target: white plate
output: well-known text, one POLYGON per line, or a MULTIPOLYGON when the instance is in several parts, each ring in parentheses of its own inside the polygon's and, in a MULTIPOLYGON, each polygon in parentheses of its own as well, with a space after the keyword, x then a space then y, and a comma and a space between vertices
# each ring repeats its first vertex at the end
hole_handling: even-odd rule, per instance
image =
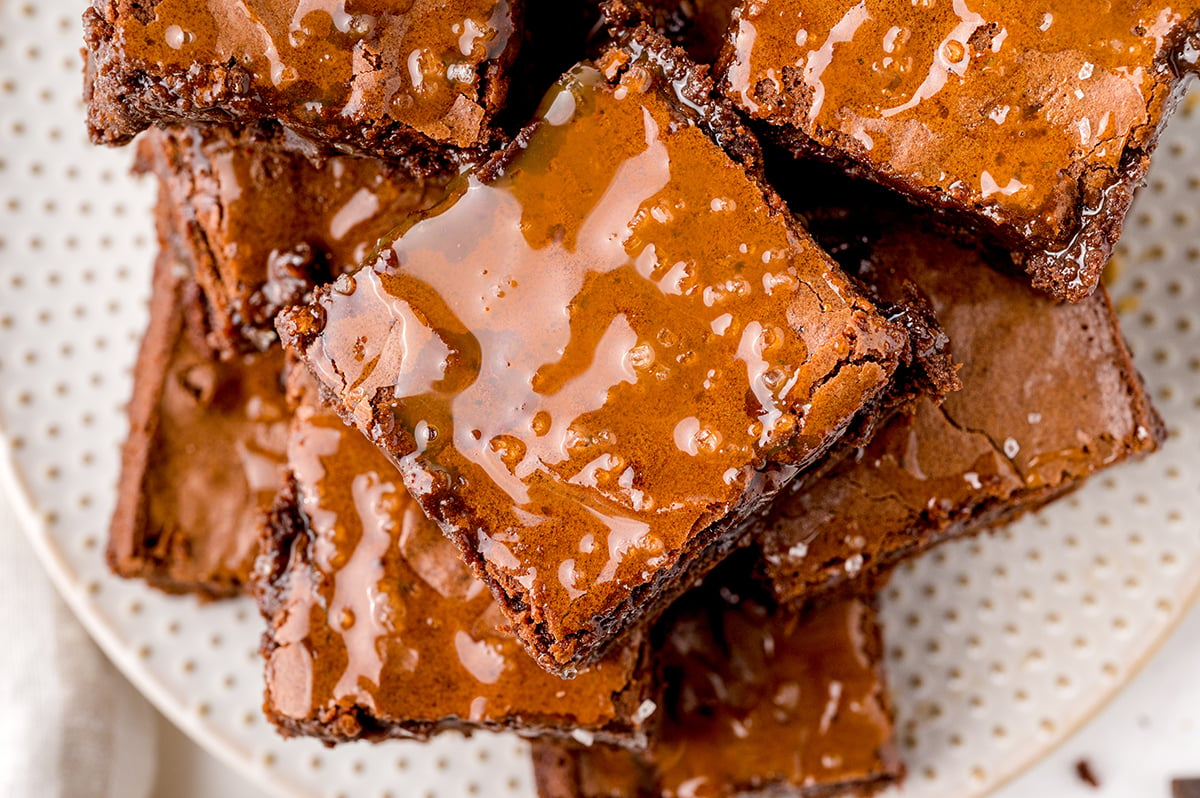
MULTIPOLYGON (((132 152, 94 149, 85 142, 79 93, 79 4, 0 1, 0 446, 0 481, 12 495, 26 531, 62 593, 110 657, 151 700, 196 740, 278 795, 530 796, 532 781, 524 744, 508 736, 443 737, 430 744, 353 745, 330 751, 310 741, 282 741, 260 717, 259 618, 247 601, 202 606, 190 599, 173 599, 109 576, 102 560, 104 537, 114 497, 131 366, 143 325, 154 244, 150 212, 153 189, 126 176, 132 152)), ((1172 432, 1165 451, 1145 463, 1113 470, 1067 501, 997 537, 951 545, 903 570, 884 599, 889 661, 911 775, 905 796, 978 796, 1030 765, 1097 710, 1131 675, 1177 622, 1200 586, 1200 176, 1200 97, 1197 93, 1166 134, 1151 180, 1130 221, 1114 291, 1136 356, 1172 432)))

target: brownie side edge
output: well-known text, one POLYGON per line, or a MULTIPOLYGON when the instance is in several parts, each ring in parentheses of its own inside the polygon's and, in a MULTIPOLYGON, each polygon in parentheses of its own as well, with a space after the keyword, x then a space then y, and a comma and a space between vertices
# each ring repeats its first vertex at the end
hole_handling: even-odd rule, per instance
MULTIPOLYGON (((414 176, 430 176, 479 157, 491 140, 467 149, 440 143, 395 119, 347 128, 336 120, 309 122, 280 115, 281 106, 260 95, 253 74, 238 64, 193 64, 188 69, 173 68, 156 75, 126 60, 115 33, 120 4, 115 0, 96 0, 83 14, 85 67, 83 96, 87 109, 87 130, 93 143, 111 146, 127 145, 139 132, 155 126, 190 124, 240 127, 270 120, 276 121, 307 143, 302 144, 287 136, 279 143, 288 150, 299 147, 317 158, 348 150, 360 155, 387 158, 414 176)), ((480 72, 479 101, 490 121, 500 108, 508 87, 507 72, 517 54, 517 47, 508 48, 501 59, 488 63, 480 72)), ((524 3, 512 0, 512 12, 518 20, 524 3)), ((489 123, 487 136, 495 138, 499 132, 489 123)))
POLYGON ((127 579, 144 578, 169 592, 186 592, 185 588, 163 572, 152 551, 146 550, 144 533, 148 522, 144 488, 149 459, 159 422, 158 408, 164 384, 164 376, 172 349, 181 332, 182 322, 180 315, 185 280, 178 274, 174 257, 165 247, 159 254, 154 267, 149 324, 143 336, 133 375, 133 393, 127 408, 129 431, 122 448, 117 503, 110 524, 106 556, 109 567, 117 575, 127 579))

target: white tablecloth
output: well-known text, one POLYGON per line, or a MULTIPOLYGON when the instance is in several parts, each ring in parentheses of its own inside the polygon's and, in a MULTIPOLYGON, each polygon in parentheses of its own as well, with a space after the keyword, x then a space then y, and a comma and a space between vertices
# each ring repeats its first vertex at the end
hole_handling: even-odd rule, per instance
POLYGON ((157 758, 154 714, 148 704, 111 666, 59 598, 18 527, 6 499, 0 495, 0 795, 4 798, 142 798, 150 793, 157 758))

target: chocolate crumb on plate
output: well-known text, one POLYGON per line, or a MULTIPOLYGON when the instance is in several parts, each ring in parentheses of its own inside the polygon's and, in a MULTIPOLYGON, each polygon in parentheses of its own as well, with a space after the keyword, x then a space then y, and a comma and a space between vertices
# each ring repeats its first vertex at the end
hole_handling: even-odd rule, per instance
POLYGON ((1075 765, 1076 776, 1085 784, 1094 789, 1100 789, 1101 783, 1094 771, 1090 761, 1086 758, 1080 758, 1075 765))
POLYGON ((1172 798, 1200 798, 1200 778, 1181 778, 1172 780, 1172 798))

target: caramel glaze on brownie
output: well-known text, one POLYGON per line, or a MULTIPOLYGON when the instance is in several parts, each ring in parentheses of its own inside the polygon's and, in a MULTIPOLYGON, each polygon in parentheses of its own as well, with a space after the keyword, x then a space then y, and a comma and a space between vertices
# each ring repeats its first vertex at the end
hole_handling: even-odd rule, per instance
POLYGON ((776 608, 769 599, 726 586, 706 585, 669 612, 666 637, 658 651, 666 687, 660 733, 648 751, 640 754, 600 745, 585 747, 542 742, 533 746, 535 776, 541 798, 724 798, 749 794, 806 796, 867 795, 896 782, 904 774, 896 743, 882 661, 882 644, 869 598, 842 599, 803 614, 776 608))
POLYGON ((117 505, 111 525, 107 556, 111 568, 122 577, 143 579, 161 590, 220 598, 240 593, 252 569, 257 551, 257 516, 268 508, 282 483, 284 450, 289 414, 281 382, 283 351, 247 355, 222 361, 206 342, 207 322, 202 296, 168 243, 156 263, 149 324, 134 371, 134 392, 129 408, 130 432, 123 449, 117 505))
POLYGON ((440 169, 459 155, 473 153, 496 136, 490 120, 505 99, 508 70, 518 48, 522 6, 521 0, 366 0, 349 7, 346 2, 285 0, 95 0, 84 16, 87 56, 85 84, 90 134, 96 143, 121 144, 151 125, 187 123, 249 123, 273 119, 315 144, 396 159, 417 173, 440 169))
POLYGON ((569 682, 542 671, 507 630, 505 617, 484 585, 475 579, 452 543, 409 496, 392 464, 364 437, 319 403, 304 401, 294 416, 288 444, 289 483, 271 512, 256 581, 268 630, 264 637, 267 714, 285 733, 318 737, 329 744, 362 738, 423 737, 443 730, 512 729, 526 735, 587 735, 612 743, 644 746, 647 726, 655 720, 648 700, 653 683, 643 647, 634 642, 569 682))
POLYGON ((180 128, 153 132, 142 139, 138 149, 140 170, 155 173, 175 215, 174 226, 182 232, 182 243, 209 306, 214 345, 228 354, 256 349, 265 350, 277 342, 273 319, 280 309, 303 301, 312 287, 357 268, 385 234, 408 214, 430 207, 443 193, 447 177, 414 178, 377 159, 334 155, 317 164, 277 145, 282 133, 271 126, 256 126, 236 135, 222 129, 180 128))
POLYGON ((1040 5, 1019 0, 934 0, 918 3, 907 0, 746 0, 737 12, 722 64, 727 92, 750 116, 764 121, 797 153, 824 156, 912 197, 965 218, 1013 251, 1036 285, 1063 299, 1080 300, 1095 289, 1162 127, 1181 94, 1184 73, 1196 71, 1200 45, 1200 0, 1142 0, 1120 3, 1073 0, 1040 5))
POLYGON ((548 95, 540 118, 499 160, 459 181, 444 204, 382 246, 378 261, 316 293, 313 305, 280 315, 284 343, 301 353, 344 413, 392 458, 413 494, 454 540, 498 598, 528 649, 548 669, 565 675, 594 660, 625 631, 645 621, 743 539, 742 522, 793 475, 819 458, 863 408, 885 391, 907 342, 901 328, 884 320, 787 214, 703 129, 736 151, 757 152, 728 111, 706 101, 707 79, 656 35, 644 29, 593 66, 580 65, 548 95))
POLYGON ((939 405, 921 398, 825 478, 775 502, 769 527, 760 537, 767 579, 781 601, 804 602, 839 584, 853 593, 866 589, 878 571, 937 543, 1012 520, 1079 486, 1092 473, 1157 449, 1165 432, 1129 356, 1104 289, 1077 304, 1058 304, 1030 289, 1025 282, 988 267, 988 256, 927 230, 907 209, 866 207, 847 212, 826 209, 809 215, 813 231, 834 252, 861 262, 861 276, 886 295, 913 283, 925 294, 950 338, 964 388, 939 405))

